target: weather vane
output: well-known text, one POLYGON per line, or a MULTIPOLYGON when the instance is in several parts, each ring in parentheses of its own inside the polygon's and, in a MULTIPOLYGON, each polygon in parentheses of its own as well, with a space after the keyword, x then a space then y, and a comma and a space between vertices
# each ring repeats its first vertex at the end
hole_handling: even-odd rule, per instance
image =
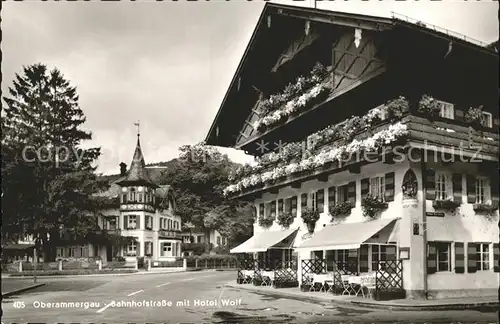
POLYGON ((138 119, 137 123, 134 123, 135 126, 137 126, 137 135, 139 138, 140 134, 140 122, 138 119))

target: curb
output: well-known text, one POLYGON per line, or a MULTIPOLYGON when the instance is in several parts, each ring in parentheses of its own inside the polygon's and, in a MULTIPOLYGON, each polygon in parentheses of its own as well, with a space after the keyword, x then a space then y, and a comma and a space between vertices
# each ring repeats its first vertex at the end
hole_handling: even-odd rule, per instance
POLYGON ((19 294, 45 285, 45 283, 38 283, 40 284, 35 284, 27 287, 15 290, 10 292, 4 293, 2 293, 2 298, 9 297, 13 295, 19 294))
POLYGON ((376 309, 385 309, 395 311, 431 311, 454 310, 490 309, 494 311, 499 309, 499 302, 481 302, 465 304, 452 304, 430 305, 417 305, 413 306, 407 305, 398 305, 386 303, 374 303, 352 300, 338 300, 320 296, 303 296, 282 292, 278 290, 272 291, 263 291, 241 286, 234 284, 225 284, 226 287, 253 292, 258 294, 280 296, 298 300, 320 302, 326 302, 334 304, 346 306, 346 305, 376 309))

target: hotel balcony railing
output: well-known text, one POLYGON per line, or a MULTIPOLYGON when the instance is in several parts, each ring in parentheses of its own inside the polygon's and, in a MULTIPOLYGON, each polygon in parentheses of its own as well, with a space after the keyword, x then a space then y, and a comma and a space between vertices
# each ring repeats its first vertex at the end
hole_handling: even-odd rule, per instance
MULTIPOLYGON (((476 152, 481 147, 481 153, 477 158, 494 159, 498 159, 499 149, 499 135, 495 133, 493 129, 484 129, 477 130, 467 125, 465 122, 438 117, 430 118, 413 113, 405 115, 400 121, 401 123, 407 125, 408 135, 400 141, 398 145, 402 145, 402 143, 416 143, 420 146, 427 144, 427 149, 432 150, 438 148, 452 149, 458 154, 460 148, 466 150, 470 148, 471 152, 476 152)), ((320 174, 331 171, 338 168, 338 163, 333 162, 309 171, 288 176, 271 184, 261 185, 243 190, 243 193, 236 193, 230 196, 236 197, 267 190, 268 188, 283 186, 290 182, 305 181, 320 174)), ((353 139, 360 140, 365 139, 378 132, 388 128, 393 122, 386 119, 369 131, 363 130, 354 134, 353 139)), ((342 143, 341 139, 335 139, 318 146, 312 151, 312 155, 319 152, 326 147, 342 143)), ((272 164, 260 170, 261 174, 274 169, 278 165, 272 164)), ((354 164, 359 161, 352 159, 352 161, 343 161, 343 166, 354 164)), ((299 162, 301 159, 297 159, 290 162, 299 162)))
POLYGON ((169 230, 162 229, 158 230, 158 235, 160 238, 164 238, 181 239, 182 237, 181 232, 176 230, 169 230))

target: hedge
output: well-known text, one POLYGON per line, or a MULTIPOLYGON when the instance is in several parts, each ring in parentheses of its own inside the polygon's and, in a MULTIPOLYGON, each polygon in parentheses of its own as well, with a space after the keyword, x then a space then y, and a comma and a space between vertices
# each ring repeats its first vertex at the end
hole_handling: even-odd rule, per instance
MULTIPOLYGON (((127 269, 108 270, 104 270, 98 271, 100 270, 84 269, 77 270, 64 270, 60 271, 56 270, 52 270, 40 272, 37 271, 36 275, 40 277, 45 276, 71 275, 79 275, 100 274, 106 274, 110 273, 112 274, 129 273, 133 273, 138 272, 137 270, 127 269)), ((15 273, 9 275, 12 277, 30 277, 34 276, 35 271, 24 271, 21 273, 15 273)))
POLYGON ((216 260, 229 261, 233 260, 236 261, 237 259, 234 255, 224 254, 218 254, 214 255, 206 254, 205 255, 197 256, 189 256, 177 258, 179 261, 185 258, 189 261, 196 260, 216 260))

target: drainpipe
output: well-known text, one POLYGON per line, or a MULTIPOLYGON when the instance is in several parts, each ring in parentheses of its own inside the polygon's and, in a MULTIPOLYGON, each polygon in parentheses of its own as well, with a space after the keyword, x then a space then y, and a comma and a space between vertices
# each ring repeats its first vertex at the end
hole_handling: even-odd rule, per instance
POLYGON ((422 214, 423 212, 422 218, 423 222, 422 227, 423 235, 423 246, 424 250, 425 260, 423 268, 424 278, 424 295, 427 300, 428 298, 428 286, 427 263, 427 234, 426 229, 427 231, 426 216, 426 196, 427 190, 425 184, 425 180, 426 160, 425 162, 426 157, 426 153, 423 149, 423 156, 421 156, 421 167, 423 195, 422 204, 422 214))

